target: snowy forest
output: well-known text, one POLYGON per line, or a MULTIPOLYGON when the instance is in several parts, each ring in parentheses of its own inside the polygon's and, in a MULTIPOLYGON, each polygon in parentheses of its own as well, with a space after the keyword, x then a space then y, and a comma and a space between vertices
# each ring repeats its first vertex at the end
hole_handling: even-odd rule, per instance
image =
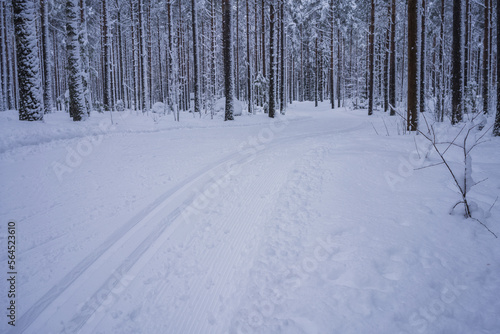
POLYGON ((500 333, 500 103, 499 0, 0 0, 0 321, 0 334, 78 333, 323 334, 385 334, 500 333))
MULTIPOLYGON (((226 120, 234 113, 233 98, 242 103, 249 114, 259 108, 273 117, 275 112, 285 113, 287 104, 296 101, 317 101, 329 100, 332 108, 343 106, 368 109, 369 116, 376 107, 394 115, 398 109, 407 114, 408 129, 413 131, 418 121, 417 112, 431 111, 437 121, 460 122, 463 113, 481 112, 493 115, 498 108, 498 53, 496 49, 498 30, 494 24, 498 10, 492 0, 476 1, 467 0, 351 1, 330 0, 290 1, 275 0, 189 1, 124 0, 86 1, 1 1, 1 86, 0 110, 18 109, 22 120, 42 120, 44 114, 65 109, 75 121, 84 119, 94 111, 139 110, 146 114, 158 102, 179 121, 179 112, 213 115, 217 99, 228 96, 226 120)), ((497 119, 495 134, 500 132, 497 119)))

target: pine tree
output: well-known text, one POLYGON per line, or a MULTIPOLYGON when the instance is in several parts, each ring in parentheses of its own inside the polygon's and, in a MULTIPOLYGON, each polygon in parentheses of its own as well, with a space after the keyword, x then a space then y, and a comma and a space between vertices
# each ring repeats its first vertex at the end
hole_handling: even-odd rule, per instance
POLYGON ((334 0, 330 0, 330 9, 331 15, 330 22, 331 26, 330 47, 330 74, 329 83, 330 101, 331 109, 335 109, 334 90, 334 17, 335 19, 334 10, 334 0))
POLYGON ((80 121, 85 117, 86 113, 83 84, 81 75, 82 71, 81 57, 80 52, 79 33, 80 29, 79 25, 80 19, 78 13, 78 9, 77 0, 66 0, 66 17, 67 21, 66 25, 67 43, 66 45, 67 49, 68 79, 69 99, 69 113, 73 120, 74 121, 80 121))
POLYGON ((483 74, 482 78, 483 100, 483 113, 488 115, 489 109, 489 69, 489 53, 490 44, 489 42, 490 30, 489 26, 490 24, 489 20, 490 16, 491 0, 484 0, 484 26, 483 49, 483 74))
POLYGON ((498 41, 500 41, 500 0, 497 0, 497 56, 497 67, 496 65, 497 71, 497 107, 495 121, 493 131, 493 135, 496 136, 500 136, 500 65, 500 53, 498 49, 498 41))
POLYGON ((453 0, 453 29, 452 52, 452 76, 451 80, 452 100, 452 117, 451 122, 453 125, 462 121, 462 73, 461 50, 461 46, 462 26, 461 22, 462 18, 461 10, 462 2, 461 0, 453 0))
POLYGON ((150 107, 149 93, 148 78, 148 61, 147 42, 146 23, 145 6, 144 2, 148 0, 139 0, 139 22, 138 20, 139 28, 139 55, 141 67, 140 71, 141 87, 141 93, 140 91, 142 105, 141 106, 142 112, 144 113, 148 111, 150 107))
MULTIPOLYGON (((285 41, 284 20, 285 20, 284 13, 284 0, 281 0, 280 7, 280 92, 279 96, 280 104, 280 113, 285 115, 285 50, 286 50, 284 45, 285 41)), ((321 70, 320 73, 321 75, 321 70)), ((321 99, 322 101, 322 96, 321 99)))
MULTIPOLYGON (((368 109, 368 115, 373 115, 374 85, 374 59, 375 55, 374 46, 375 24, 375 0, 371 0, 371 13, 370 17, 369 40, 369 69, 368 92, 368 96, 369 100, 368 109)), ((409 0, 412 1, 417 1, 415 0, 409 0)))
POLYGON ((43 71, 44 75, 43 82, 43 90, 44 112, 46 114, 52 112, 53 105, 52 98, 52 87, 51 82, 52 78, 51 63, 51 58, 49 36, 48 6, 48 0, 40 0, 41 18, 41 28, 42 40, 41 40, 43 59, 43 71))
POLYGON ((36 27, 36 16, 34 0, 13 0, 15 33, 16 39, 18 80, 19 84, 19 120, 36 121, 43 120, 43 104, 41 86, 40 63, 37 40, 36 27))
POLYGON ((420 99, 419 104, 420 108, 420 112, 425 112, 425 92, 426 82, 425 78, 426 66, 426 0, 422 0, 422 5, 421 28, 421 37, 420 60, 420 99))
POLYGON ((270 0, 270 6, 269 4, 270 12, 270 16, 269 33, 270 37, 269 52, 269 61, 270 65, 269 72, 269 97, 268 95, 269 103, 269 117, 274 119, 275 113, 276 105, 275 74, 275 39, 275 7, 274 0, 270 0))
POLYGON ((85 103, 85 107, 87 111, 87 114, 89 114, 92 108, 92 104, 90 82, 90 66, 89 47, 88 42, 87 19, 87 15, 86 0, 79 0, 80 20, 80 30, 79 39, 81 52, 82 66, 82 82, 84 93, 85 103))
POLYGON ((113 108, 111 93, 111 36, 110 28, 109 7, 108 0, 102 0, 102 18, 103 56, 103 105, 105 111, 111 111, 113 108))
POLYGON ((194 113, 200 113, 201 118, 200 101, 200 86, 199 79, 200 81, 199 74, 199 55, 197 35, 198 35, 197 11, 196 4, 196 0, 191 0, 192 10, 192 22, 193 44, 193 59, 194 67, 193 65, 194 74, 193 72, 194 80, 194 113))
POLYGON ((223 19, 222 23, 223 27, 223 51, 224 73, 224 83, 225 81, 224 89, 226 101, 225 106, 225 121, 234 119, 234 89, 233 58, 232 52, 233 48, 232 37, 232 29, 231 0, 222 0, 222 9, 223 19))
POLYGON ((408 3, 408 81, 407 126, 407 131, 416 131, 418 124, 417 112, 418 104, 418 66, 417 53, 418 45, 417 47, 418 33, 418 10, 417 8, 418 0, 409 0, 408 3))
POLYGON ((443 122, 444 118, 444 99, 445 91, 444 86, 445 82, 444 75, 444 33, 445 11, 445 0, 441 0, 441 13, 439 42, 438 53, 438 67, 437 74, 438 72, 437 85, 436 113, 437 122, 443 122))
POLYGON ((396 105, 396 0, 391 0, 391 7, 390 30, 390 58, 389 81, 389 93, 390 115, 393 116, 397 113, 395 111, 396 105))
POLYGON ((254 112, 253 104, 252 87, 252 72, 251 67, 250 50, 250 27, 249 22, 250 18, 249 5, 249 0, 246 0, 246 35, 247 65, 247 89, 248 109, 248 113, 253 114, 254 112))
POLYGON ((4 42, 6 39, 6 32, 4 18, 5 7, 6 5, 5 1, 1 1, 0 4, 0 111, 3 111, 7 109, 7 103, 6 99, 7 91, 7 50, 4 42))

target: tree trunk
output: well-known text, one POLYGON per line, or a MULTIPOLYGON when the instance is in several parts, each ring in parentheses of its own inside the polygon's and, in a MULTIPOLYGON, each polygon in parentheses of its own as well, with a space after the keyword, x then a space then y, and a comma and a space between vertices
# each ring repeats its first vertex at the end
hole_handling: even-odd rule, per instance
POLYGON ((462 74, 461 51, 461 21, 462 17, 461 10, 462 0, 454 0, 453 5, 453 30, 452 53, 452 76, 451 80, 452 100, 452 118, 451 122, 453 125, 462 121, 462 74))
MULTIPOLYGON (((66 5, 66 13, 67 21, 66 28, 67 38, 68 76, 69 100, 69 112, 74 121, 80 121, 85 115, 85 102, 83 86, 81 73, 82 69, 80 50, 80 44, 78 38, 80 29, 79 25, 80 19, 78 13, 78 8, 76 0, 67 0, 66 5)), ((103 1, 105 4, 107 1, 103 1)))
POLYGON ((408 75, 407 120, 407 131, 416 131, 418 126, 417 112, 418 110, 418 73, 418 64, 417 53, 418 47, 417 43, 418 39, 418 8, 417 10, 418 0, 409 0, 408 3, 408 75))
POLYGON ((82 83, 84 91, 85 108, 89 116, 92 108, 92 104, 90 82, 90 61, 88 43, 87 20, 87 16, 86 5, 84 0, 79 0, 80 16, 80 30, 79 39, 81 51, 82 67, 82 83))
POLYGON ((316 35, 315 42, 315 71, 316 73, 315 78, 314 93, 315 107, 319 106, 318 105, 318 93, 319 81, 318 83, 319 69, 318 50, 318 38, 316 35))
POLYGON ((232 37, 231 0, 222 0, 223 28, 223 52, 224 72, 225 84, 224 88, 226 101, 225 106, 225 121, 232 120, 234 119, 234 93, 233 70, 233 61, 232 56, 233 48, 232 37))
POLYGON ((201 118, 200 101, 200 94, 199 71, 199 55, 197 35, 198 35, 197 11, 196 4, 196 0, 191 0, 192 10, 192 21, 193 43, 193 58, 194 66, 193 64, 194 87, 194 112, 199 113, 201 118))
POLYGON ((396 105, 396 39, 396 0, 392 0, 391 11, 391 20, 390 24, 391 28, 390 47, 390 58, 389 81, 389 93, 390 115, 393 116, 397 113, 395 111, 396 105))
POLYGON ((108 0, 102 0, 102 20, 103 42, 103 102, 105 111, 112 110, 111 89, 111 70, 110 65, 111 39, 111 35, 109 23, 109 17, 108 0))
POLYGON ((133 90, 132 94, 133 94, 134 108, 136 111, 139 106, 139 98, 138 93, 140 84, 139 83, 139 62, 137 46, 138 44, 138 38, 139 32, 137 31, 135 15, 136 9, 134 5, 135 2, 132 0, 130 0, 131 22, 130 27, 131 25, 131 34, 132 42, 131 40, 132 48, 132 65, 133 71, 132 75, 133 79, 133 90))
POLYGON ((269 117, 274 119, 275 111, 275 103, 276 99, 275 88, 275 52, 274 47, 275 49, 274 43, 275 33, 274 28, 275 30, 275 6, 274 1, 276 0, 271 0, 269 5, 270 11, 270 18, 269 33, 270 37, 269 60, 270 65, 269 72, 269 94, 268 98, 269 102, 269 117))
POLYGON ((246 0, 246 31, 247 53, 247 89, 248 109, 248 113, 250 114, 254 114, 253 106, 252 87, 252 74, 251 69, 250 46, 250 31, 249 18, 250 14, 249 9, 249 0, 246 0))
MULTIPOLYGON (((469 31, 470 25, 470 0, 465 0, 465 25, 464 30, 465 34, 464 41, 464 75, 463 79, 465 96, 465 101, 469 101, 471 97, 468 86, 469 76, 469 41, 470 29, 469 31)), ((464 107, 465 112, 468 112, 468 103, 464 107)))
MULTIPOLYGON (((371 0, 371 13, 370 17, 369 38, 369 70, 368 93, 368 115, 372 115, 373 113, 374 86, 374 43, 375 21, 375 0, 371 0)), ((409 2, 417 0, 409 0, 409 2)))
POLYGON ((166 72, 167 72, 166 81, 166 95, 167 99, 166 101, 169 111, 173 111, 173 102, 171 96, 172 92, 171 92, 173 72, 172 43, 172 29, 173 25, 172 20, 172 14, 171 1, 169 0, 167 3, 167 18, 168 22, 167 33, 167 38, 168 42, 166 50, 167 55, 166 59, 167 63, 167 67, 166 72))
POLYGON ((419 100, 420 106, 420 112, 425 112, 425 96, 426 82, 425 78, 426 70, 426 0, 422 0, 422 5, 421 28, 421 38, 420 61, 420 102, 419 100))
POLYGON ((236 53, 235 58, 235 95, 237 100, 240 100, 240 90, 239 63, 239 0, 236 0, 236 21, 234 27, 236 31, 236 42, 235 49, 236 53))
MULTIPOLYGON (((343 74, 342 72, 343 68, 342 67, 343 63, 342 54, 342 36, 340 28, 340 24, 338 24, 338 39, 337 44, 338 50, 337 63, 338 67, 337 72, 337 101, 338 101, 337 105, 340 109, 341 105, 341 100, 342 96, 341 91, 341 86, 343 74)), ((372 26, 370 26, 372 37, 371 43, 373 43, 374 29, 374 21, 373 22, 372 20, 373 28, 372 30, 372 26)), ((371 73, 373 73, 373 66, 371 69, 371 73)), ((373 14, 374 12, 374 7, 373 6, 372 13, 373 14)), ((373 50, 371 49, 372 55, 373 58, 373 50)), ((374 2, 373 1, 375 0, 372 0, 373 5, 374 6, 374 2)), ((373 84, 373 77, 372 79, 372 86, 373 84)), ((373 48, 372 47, 370 44, 370 48, 373 48)), ((374 15, 372 18, 374 20, 374 15)))
POLYGON ((490 16, 489 12, 491 7, 491 0, 485 0, 484 17, 484 26, 483 49, 483 67, 482 86, 483 92, 482 94, 483 98, 483 113, 488 115, 489 109, 489 48, 489 39, 490 33, 489 28, 490 22, 490 16))
POLYGON ((438 71, 437 86, 437 94, 436 109, 437 121, 442 122, 444 121, 444 92, 445 94, 444 86, 445 82, 444 73, 444 65, 443 61, 444 55, 444 22, 445 18, 444 3, 445 0, 441 0, 441 13, 440 32, 438 58, 439 67, 438 71))
POLYGON ((52 87, 51 82, 52 78, 50 45, 49 34, 48 7, 48 0, 41 0, 40 5, 41 13, 42 35, 41 46, 42 44, 43 65, 43 72, 44 76, 43 85, 43 91, 44 113, 46 114, 52 112, 53 105, 52 98, 52 87))
POLYGON ((286 50, 284 45, 285 41, 284 21, 285 17, 284 16, 284 1, 281 1, 280 8, 281 6, 280 13, 281 11, 280 18, 280 38, 281 36, 280 49, 281 49, 280 54, 281 59, 280 64, 280 113, 283 114, 285 113, 285 86, 286 88, 285 81, 285 50, 286 50))
POLYGON ((334 0, 330 0, 331 21, 330 52, 330 76, 329 85, 330 99, 331 109, 335 109, 334 90, 334 0))
POLYGON ((6 74, 7 68, 7 50, 4 42, 6 39, 6 23, 4 17, 6 2, 1 0, 0 5, 0 111, 3 111, 7 109, 7 103, 6 99, 7 91, 7 72, 6 74))
POLYGON ((262 0, 261 5, 261 12, 262 16, 261 21, 262 19, 261 26, 261 44, 262 69, 263 77, 266 78, 266 63, 265 42, 265 0, 262 0))
POLYGON ((493 131, 493 135, 496 136, 500 136, 500 81, 500 51, 498 48, 498 41, 500 41, 500 0, 497 0, 497 69, 497 107, 495 121, 493 131))
POLYGON ((19 109, 19 120, 36 121, 43 120, 44 113, 41 86, 41 80, 36 31, 36 17, 35 4, 33 0, 13 0, 14 12, 14 21, 17 52, 17 56, 18 78, 20 90, 19 109))
POLYGON ((142 68, 141 69, 141 100, 142 104, 141 108, 143 113, 148 111, 150 102, 149 101, 148 76, 148 64, 147 45, 146 26, 144 9, 144 0, 139 0, 139 22, 140 36, 139 40, 140 46, 140 55, 142 68))

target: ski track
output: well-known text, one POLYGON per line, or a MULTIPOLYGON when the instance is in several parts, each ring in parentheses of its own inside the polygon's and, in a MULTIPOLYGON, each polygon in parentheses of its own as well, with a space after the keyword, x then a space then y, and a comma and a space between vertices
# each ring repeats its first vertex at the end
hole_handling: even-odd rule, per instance
MULTIPOLYGON (((242 163, 247 157, 242 156, 240 152, 235 152, 220 159, 189 177, 165 193, 116 231, 103 243, 78 264, 24 313, 18 320, 15 332, 38 333, 42 327, 45 333, 72 332, 82 329, 109 294, 118 284, 116 273, 126 275, 130 272, 138 273, 145 262, 153 256, 156 250, 178 229, 182 221, 179 216, 183 207, 193 201, 190 191, 194 186, 207 184, 210 173, 218 172, 228 162, 242 163), (90 298, 85 301, 76 301, 70 297, 90 287, 93 291, 89 291, 90 298), (60 315, 72 316, 77 307, 83 304, 82 310, 89 310, 73 317, 66 325, 60 315), (86 307, 89 303, 97 300, 97 308, 86 307), (126 249, 131 249, 131 242, 133 246, 132 252, 127 253, 126 249), (90 276, 93 282, 91 288, 89 281, 90 276), (72 306, 66 307, 69 302, 72 306)), ((277 138, 265 145, 267 150, 285 145, 290 146, 306 139, 321 136, 329 136, 354 131, 365 126, 365 123, 349 128, 277 138)), ((211 329, 201 324, 189 323, 189 318, 196 314, 201 315, 208 309, 213 309, 215 300, 206 295, 202 303, 196 303, 194 314, 191 306, 187 306, 181 314, 184 321, 180 327, 187 332, 198 332, 211 329)), ((281 171, 277 169, 270 173, 266 169, 266 178, 251 190, 247 199, 255 199, 255 195, 268 191, 272 193, 279 188, 281 171)), ((222 256, 233 264, 241 260, 241 256, 231 252, 240 238, 236 237, 219 250, 218 256, 222 256)), ((234 206, 221 229, 228 228, 244 216, 243 211, 234 206)), ((231 281, 230 277, 234 274, 230 265, 213 268, 213 272, 224 272, 220 283, 231 281)), ((236 235, 241 237, 251 232, 252 226, 237 225, 236 235)), ((264 208, 267 200, 259 199, 256 208, 264 208)), ((217 291, 219 295, 226 287, 222 284, 218 284, 217 291)), ((258 217, 262 210, 254 210, 251 217, 258 217)), ((208 259, 207 263, 209 268, 215 264, 208 259)), ((202 285, 195 285, 198 289, 201 294, 202 285)))

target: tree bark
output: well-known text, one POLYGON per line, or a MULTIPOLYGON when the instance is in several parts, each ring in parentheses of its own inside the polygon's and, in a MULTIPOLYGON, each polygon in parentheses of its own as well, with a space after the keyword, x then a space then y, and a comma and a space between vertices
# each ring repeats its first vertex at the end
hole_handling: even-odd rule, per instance
POLYGON ((482 84, 483 94, 482 92, 483 100, 483 113, 488 115, 489 109, 489 52, 490 54, 489 47, 490 47, 489 42, 490 31, 489 30, 490 20, 490 16, 489 12, 491 7, 491 0, 485 0, 484 17, 484 26, 483 49, 483 69, 482 84))
MULTIPOLYGON (((371 13, 370 17, 369 38, 369 70, 368 93, 368 115, 372 115, 373 113, 374 86, 374 43, 375 21, 375 0, 371 0, 371 13)), ((417 0, 409 0, 410 2, 417 0)), ((340 97, 339 100, 340 102, 340 97)))
POLYGON ((418 66, 417 51, 418 47, 417 43, 418 39, 418 8, 417 10, 418 0, 409 0, 408 3, 408 76, 407 119, 407 131, 416 131, 418 126, 418 114, 417 116, 418 106, 418 66))
POLYGON ((41 0, 40 5, 41 13, 42 35, 42 39, 41 43, 42 47, 43 63, 43 72, 44 76, 43 85, 43 91, 44 113, 46 114, 52 112, 53 105, 52 98, 52 87, 51 82, 52 78, 50 45, 49 34, 48 7, 48 0, 41 0))
POLYGON ((270 12, 270 18, 269 33, 270 37, 269 60, 270 65, 269 72, 269 98, 268 96, 269 104, 269 117, 274 119, 275 113, 275 103, 276 99, 275 88, 275 40, 275 7, 274 0, 270 0, 270 6, 269 4, 270 12))
MULTIPOLYGON (((497 107, 495 121, 493 131, 493 135, 496 136, 500 136, 500 81, 500 54, 499 50, 497 50, 497 68, 496 67, 497 73, 497 107)), ((499 42, 500 40, 500 0, 497 0, 497 49, 498 49, 498 40, 499 42)))
POLYGON ((419 104, 420 108, 420 112, 425 112, 425 96, 426 82, 425 78, 426 70, 426 0, 422 0, 422 5, 421 28, 421 38, 420 61, 420 99, 419 104))
POLYGON ((396 40, 396 0, 392 0, 391 9, 391 20, 390 24, 391 28, 390 47, 390 58, 389 81, 389 93, 390 115, 393 116, 397 113, 395 111, 396 105, 396 40))
POLYGON ((461 0, 454 0, 453 5, 453 30, 452 53, 452 76, 451 80, 452 100, 452 118, 451 122, 453 125, 462 121, 462 73, 461 50, 461 27, 462 29, 461 20, 461 0))
POLYGON ((6 99, 7 91, 7 72, 6 74, 7 68, 7 51, 6 46, 4 42, 6 39, 6 31, 4 15, 6 3, 5 1, 1 1, 0 4, 0 111, 3 111, 7 109, 7 103, 6 99))
POLYGON ((247 46, 246 44, 247 50, 247 89, 248 109, 248 113, 250 114, 254 114, 253 106, 252 87, 252 73, 251 69, 250 46, 250 28, 249 21, 250 17, 249 6, 249 0, 246 0, 246 40, 247 46))
POLYGON ((285 113, 285 56, 285 51, 286 49, 284 44, 285 42, 284 17, 284 2, 285 1, 281 0, 280 9, 280 38, 281 36, 280 49, 281 49, 280 54, 281 59, 280 64, 280 113, 283 114, 285 113))
POLYGON ((232 35, 232 15, 231 0, 222 0, 223 28, 223 51, 224 73, 225 83, 224 88, 226 101, 225 106, 225 121, 232 120, 234 119, 234 93, 233 70, 233 63, 232 54, 233 50, 232 35))
POLYGON ((78 7, 75 0, 67 0, 66 5, 66 9, 67 25, 66 23, 67 40, 66 47, 67 45, 68 69, 69 107, 69 112, 74 121, 79 121, 83 119, 85 114, 85 102, 81 72, 82 68, 80 50, 80 44, 78 38, 80 29, 79 25, 80 19, 78 13, 78 7))
POLYGON ((198 42, 197 38, 198 32, 197 15, 196 0, 191 0, 192 10, 192 21, 193 43, 193 62, 194 62, 193 66, 194 86, 194 113, 200 113, 201 118, 200 101, 200 94, 199 71, 199 61, 198 42))
POLYGON ((330 47, 330 75, 329 86, 331 110, 335 108, 334 91, 334 16, 334 0, 330 0, 331 22, 331 26, 330 47))
POLYGON ((17 57, 18 77, 19 85, 20 89, 19 94, 19 120, 36 121, 42 121, 44 113, 41 86, 41 80, 37 39, 36 32, 36 20, 35 3, 31 0, 13 0, 14 14, 14 22, 16 42, 17 57))
POLYGON ((108 0, 102 0, 102 20, 103 42, 103 102, 105 111, 111 110, 113 109, 111 97, 111 68, 110 63, 111 51, 110 46, 111 40, 111 36, 109 22, 109 17, 108 0))

